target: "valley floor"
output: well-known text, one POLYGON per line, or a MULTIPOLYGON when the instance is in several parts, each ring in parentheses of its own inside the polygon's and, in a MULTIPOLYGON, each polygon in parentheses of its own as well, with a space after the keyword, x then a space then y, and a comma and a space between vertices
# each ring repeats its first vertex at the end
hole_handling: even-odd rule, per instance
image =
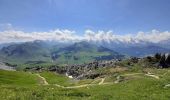
POLYGON ((48 72, 36 73, 16 71, 8 71, 0 70, 0 100, 56 100, 170 100, 170 70, 168 69, 145 69, 141 72, 136 72, 126 71, 113 73, 94 79, 89 79, 79 80, 71 79, 62 75, 61 75, 54 73, 48 72))

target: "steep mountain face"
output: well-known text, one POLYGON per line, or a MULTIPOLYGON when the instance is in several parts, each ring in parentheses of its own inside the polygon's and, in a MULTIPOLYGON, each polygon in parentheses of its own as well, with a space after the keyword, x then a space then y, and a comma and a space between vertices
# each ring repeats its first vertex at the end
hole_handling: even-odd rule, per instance
POLYGON ((13 44, 6 47, 3 47, 0 51, 0 55, 1 59, 6 60, 4 61, 20 62, 35 61, 37 60, 38 61, 40 60, 45 61, 50 59, 50 55, 47 45, 45 45, 45 43, 41 41, 35 41, 33 42, 29 42, 18 44, 13 44))
POLYGON ((93 44, 91 44, 87 42, 79 42, 64 48, 60 48, 60 49, 54 52, 52 52, 52 59, 56 62, 68 64, 74 64, 85 63, 90 62, 96 60, 105 60, 116 59, 120 59, 124 57, 124 56, 112 50, 99 46, 97 46, 93 44))

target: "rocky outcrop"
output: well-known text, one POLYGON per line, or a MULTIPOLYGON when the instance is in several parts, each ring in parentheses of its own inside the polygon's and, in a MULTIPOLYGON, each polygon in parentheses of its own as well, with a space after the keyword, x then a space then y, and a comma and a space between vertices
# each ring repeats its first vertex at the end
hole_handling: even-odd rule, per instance
POLYGON ((117 66, 114 64, 118 61, 116 60, 112 60, 108 61, 95 61, 90 63, 84 64, 77 64, 65 67, 67 68, 67 74, 72 76, 78 79, 87 78, 88 78, 92 79, 97 77, 101 75, 100 73, 95 73, 94 71, 97 69, 107 67, 113 67, 117 66))
POLYGON ((15 66, 8 66, 10 65, 2 62, 0 62, 0 69, 5 70, 15 71, 15 66))
POLYGON ((86 78, 93 79, 103 74, 99 73, 96 73, 96 71, 95 73, 96 69, 108 67, 113 67, 117 66, 114 64, 119 60, 111 60, 109 61, 95 61, 90 63, 82 64, 78 64, 70 65, 60 66, 56 65, 50 66, 47 68, 42 67, 40 66, 30 67, 26 67, 25 70, 28 71, 28 70, 31 71, 40 71, 45 70, 58 73, 61 74, 67 74, 68 76, 72 76, 73 78, 80 79, 86 78))

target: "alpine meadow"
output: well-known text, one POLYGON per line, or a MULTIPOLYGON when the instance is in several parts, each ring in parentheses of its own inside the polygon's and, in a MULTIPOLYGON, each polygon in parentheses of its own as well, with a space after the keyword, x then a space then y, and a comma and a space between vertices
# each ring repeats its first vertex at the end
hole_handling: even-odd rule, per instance
POLYGON ((170 100, 170 11, 170 0, 0 0, 0 91, 0 100, 170 100))

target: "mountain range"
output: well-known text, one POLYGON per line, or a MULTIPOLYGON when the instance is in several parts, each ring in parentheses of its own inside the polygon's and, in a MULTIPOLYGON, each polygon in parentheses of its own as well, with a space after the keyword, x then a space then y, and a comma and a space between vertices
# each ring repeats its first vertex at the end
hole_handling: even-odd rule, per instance
POLYGON ((170 51, 169 43, 170 41, 164 41, 160 43, 148 43, 144 42, 136 43, 127 43, 111 41, 110 42, 102 41, 98 42, 90 41, 81 41, 68 43, 68 42, 45 41, 44 41, 37 40, 35 41, 30 42, 2 44, 0 46, 0 60, 7 62, 20 63, 30 63, 35 62, 42 63, 49 62, 47 63, 67 64, 76 64, 87 63, 96 60, 104 60, 117 59, 121 59, 127 57, 133 56, 137 57, 141 57, 154 54, 158 52, 159 53, 165 53, 170 51))
POLYGON ((104 47, 89 43, 84 41, 71 44, 59 43, 55 43, 53 44, 48 42, 42 41, 35 41, 31 42, 28 42, 16 44, 5 46, 0 50, 0 58, 2 61, 16 63, 24 63, 26 64, 36 62, 43 63, 47 62, 61 64, 78 64, 91 62, 95 60, 104 60, 117 59, 121 59, 125 57, 125 56, 115 51, 104 47))

